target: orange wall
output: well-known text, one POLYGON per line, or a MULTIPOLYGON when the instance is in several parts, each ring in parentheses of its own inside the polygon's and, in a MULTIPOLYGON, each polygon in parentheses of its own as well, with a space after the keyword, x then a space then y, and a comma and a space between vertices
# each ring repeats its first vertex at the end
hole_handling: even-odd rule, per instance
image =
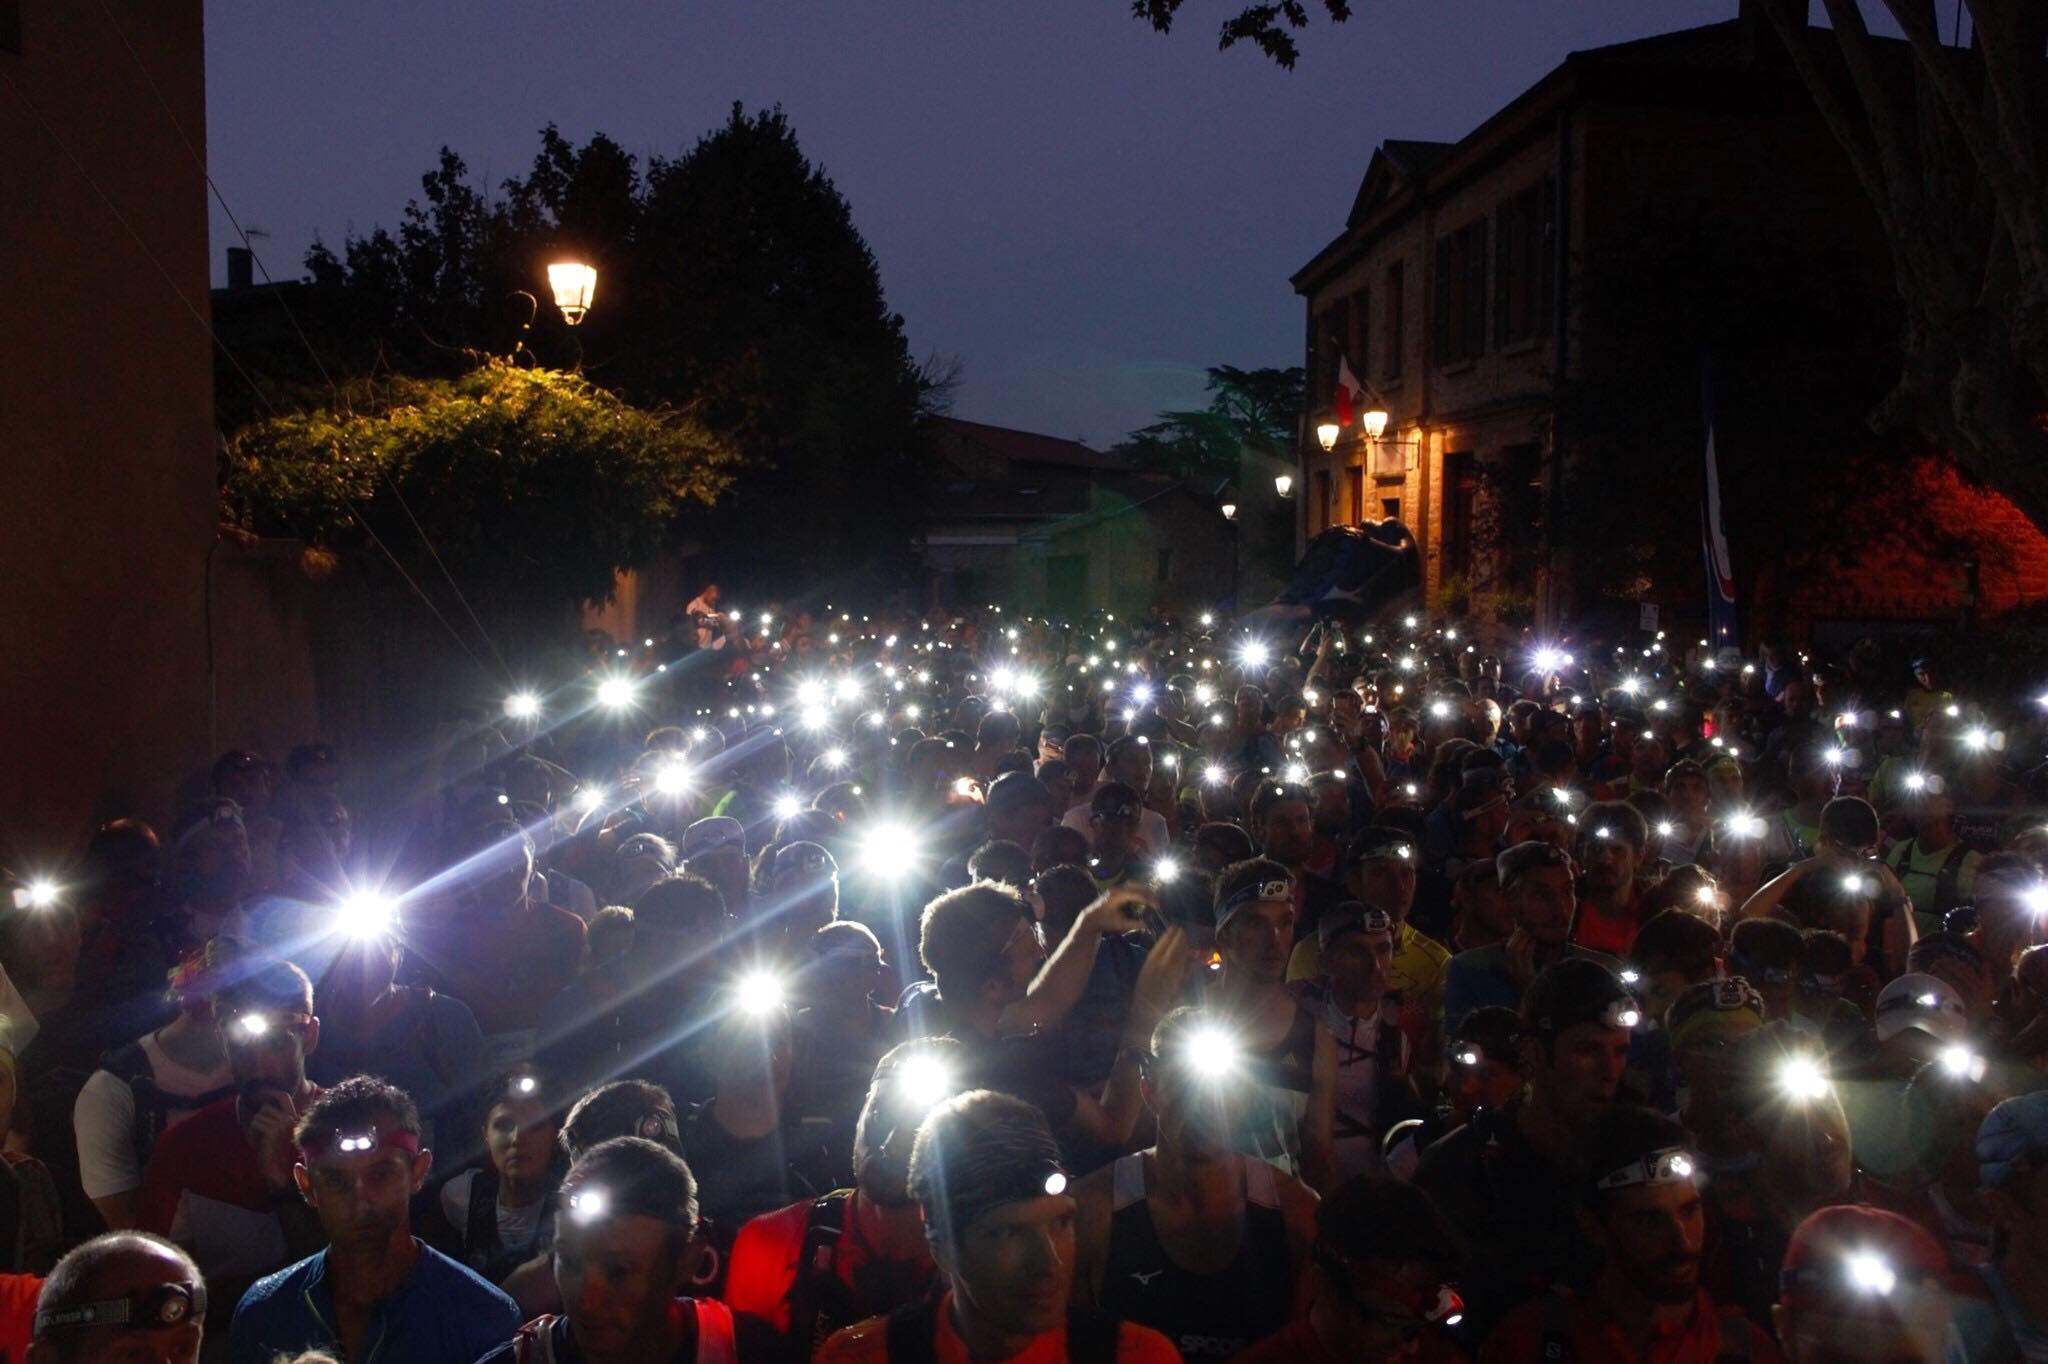
POLYGON ((203 574, 214 518, 214 442, 208 332, 208 226, 202 168, 185 146, 205 148, 202 0, 22 0, 22 50, 0 58, 0 331, 0 660, 0 728, 8 771, 0 786, 0 856, 22 864, 69 853, 98 819, 123 812, 167 820, 176 782, 207 758, 203 574))

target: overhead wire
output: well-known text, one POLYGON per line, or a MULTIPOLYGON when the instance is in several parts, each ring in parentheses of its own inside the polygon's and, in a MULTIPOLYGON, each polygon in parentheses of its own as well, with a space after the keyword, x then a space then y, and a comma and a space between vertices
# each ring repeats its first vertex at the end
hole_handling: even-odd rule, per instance
MULTIPOLYGON (((216 203, 228 220, 303 348, 311 359, 337 405, 345 405, 340 389, 253 245, 253 241, 226 200, 205 161, 106 0, 99 0, 101 13, 140 72, 182 145, 199 169, 216 203)), ((508 681, 512 677, 509 665, 492 637, 389 473, 380 466, 378 476, 399 506, 508 681)), ((376 537, 359 511, 356 517, 375 541, 376 537)), ((388 557, 391 553, 379 543, 388 557)))
MULTIPOLYGON (((197 309, 174 275, 128 219, 69 143, 60 135, 48 117, 4 65, 0 67, 0 76, 16 97, 157 272, 231 366, 275 418, 283 415, 237 356, 216 331, 208 317, 197 309)), ((339 494, 365 532, 391 562, 393 567, 480 669, 488 668, 375 532, 345 491, 339 494)))

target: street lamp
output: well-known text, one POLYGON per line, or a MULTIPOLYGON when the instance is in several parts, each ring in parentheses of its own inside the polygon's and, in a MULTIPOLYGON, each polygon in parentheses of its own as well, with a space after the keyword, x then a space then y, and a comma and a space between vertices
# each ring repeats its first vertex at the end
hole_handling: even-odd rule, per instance
POLYGON ((551 262, 547 267, 547 273, 554 300, 566 323, 572 327, 578 324, 589 311, 594 295, 596 272, 594 267, 575 261, 551 262))
POLYGON ((1223 502, 1220 507, 1221 513, 1227 521, 1234 522, 1238 508, 1235 502, 1223 502))
POLYGON ((1316 428, 1317 439, 1322 449, 1326 452, 1333 450, 1339 436, 1341 428, 1336 422, 1325 422, 1319 424, 1316 428))
POLYGON ((1383 437, 1389 420, 1389 415, 1384 409, 1372 409, 1362 413, 1361 426, 1368 440, 1377 441, 1383 437))
POLYGON ((1294 481, 1291 475, 1283 473, 1275 476, 1274 485, 1276 493, 1282 498, 1287 498, 1291 496, 1294 481))

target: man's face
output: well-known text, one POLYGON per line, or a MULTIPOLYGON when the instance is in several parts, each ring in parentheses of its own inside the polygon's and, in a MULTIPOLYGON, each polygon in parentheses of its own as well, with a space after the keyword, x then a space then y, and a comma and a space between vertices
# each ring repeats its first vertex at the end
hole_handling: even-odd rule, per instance
POLYGON ((1101 769, 1101 753, 1092 746, 1070 746, 1071 750, 1065 757, 1074 774, 1074 789, 1078 790, 1084 787, 1092 787, 1101 769))
POLYGON ((1067 772, 1042 779, 1052 799, 1052 807, 1063 810, 1072 805, 1076 786, 1076 779, 1071 770, 1067 772))
MULTIPOLYGON (((198 1364, 203 1336, 203 1321, 196 1315, 176 1325, 141 1330, 118 1326, 86 1326, 67 1329, 59 1336, 32 1343, 27 1358, 35 1364, 118 1364, 198 1364)), ((197 1276, 172 1253, 154 1248, 125 1248, 90 1277, 86 1301, 129 1299, 166 1284, 197 1283, 197 1276)))
POLYGON ((1264 855, 1289 867, 1299 866, 1312 852, 1314 829, 1311 813, 1306 801, 1290 798, 1276 801, 1266 814, 1261 830, 1264 855))
POLYGON ((1324 786, 1317 789, 1311 818, 1314 833, 1328 837, 1340 836, 1348 826, 1350 818, 1350 804, 1347 791, 1342 786, 1324 786))
POLYGON ((486 1117, 485 1140, 489 1161, 502 1179, 528 1181, 539 1180, 548 1170, 558 1128, 545 1106, 533 1100, 514 1100, 493 1105, 486 1117))
POLYGON ((1942 1294, 1921 1294, 1903 1313, 1879 1315, 1873 1313, 1789 1308, 1781 1304, 1772 1310, 1788 1364, 1934 1364, 1946 1358, 1950 1311, 1942 1294))
MULTIPOLYGON (((722 888, 744 884, 746 877, 746 862, 744 850, 734 843, 701 852, 688 860, 687 869, 722 888)), ((741 907, 729 905, 727 909, 736 911, 741 907)))
POLYGON ((1691 823, 1703 817, 1707 809, 1708 791, 1703 775, 1687 772, 1667 780, 1665 793, 1675 815, 1691 823))
POLYGON ((271 783, 268 769, 260 763, 232 768, 221 782, 221 794, 236 801, 245 812, 262 810, 267 804, 271 793, 271 783))
POLYGON ((1563 945, 1569 932, 1574 905, 1572 880, 1568 869, 1560 865, 1542 864, 1523 871, 1507 889, 1508 900, 1516 925, 1539 944, 1550 947, 1563 945))
POLYGON ((1044 1196, 1002 1204, 975 1217, 956 1244, 941 1243, 934 1248, 956 1294, 993 1333, 1017 1337, 1036 1336, 1055 1329, 1065 1320, 1074 1261, 1076 1206, 1071 1196, 1044 1196))
POLYGON ((369 1151, 343 1153, 333 1146, 294 1171, 301 1193, 315 1210, 330 1243, 366 1248, 385 1245, 406 1234, 409 1227, 408 1202, 423 1184, 432 1164, 430 1151, 416 1154, 381 1146, 369 1151))
POLYGON ((1388 854, 1363 859, 1353 864, 1347 877, 1347 886, 1361 903, 1384 910, 1398 923, 1404 923, 1412 906, 1416 888, 1416 868, 1414 858, 1388 854))
POLYGON ((1124 784, 1141 793, 1149 789, 1153 768, 1153 756, 1150 746, 1146 744, 1135 744, 1121 751, 1110 773, 1110 779, 1124 784))
POLYGON ((1153 1064, 1145 1079, 1144 1094, 1148 1106, 1157 1118, 1161 1139, 1188 1161, 1235 1160, 1235 1134, 1244 1103, 1246 1080, 1239 1074, 1208 1076, 1192 1073, 1186 1063, 1168 1056, 1153 1064))
POLYGON ((554 1254, 555 1278, 574 1336, 587 1353, 616 1358, 653 1335, 665 1320, 672 1301, 684 1286, 684 1262, 673 1227, 652 1216, 621 1212, 586 1224, 568 1216, 559 1221, 554 1254))
POLYGON ((1692 1302, 1697 1294, 1704 1229, 1704 1205, 1696 1186, 1689 1180, 1672 1183, 1634 1186, 1597 1194, 1598 1210, 1590 1220, 1597 1229, 1597 1237, 1612 1266, 1617 1267, 1637 1291, 1654 1303, 1675 1306, 1692 1302))
POLYGON ((1390 933, 1347 932, 1338 937, 1324 954, 1324 965, 1335 983, 1355 997, 1370 999, 1382 995, 1388 985, 1393 955, 1393 941, 1390 933))
POLYGON ((1596 830, 1584 840, 1582 855, 1588 889, 1598 893, 1625 895, 1633 886, 1638 858, 1637 850, 1625 839, 1616 835, 1601 837, 1596 830))
POLYGON ((1399 1265, 1376 1260, 1345 1260, 1333 1265, 1319 1256, 1314 1264, 1317 1302, 1339 1334, 1337 1356, 1357 1364, 1391 1364, 1416 1357, 1418 1343, 1427 1325, 1425 1311, 1433 1305, 1441 1285, 1425 1265, 1399 1265))
POLYGON ((1028 849, 1042 830, 1052 821, 1048 803, 1034 798, 1011 800, 1000 810, 991 808, 986 812, 990 839, 1014 842, 1028 849))
POLYGON ((1042 928, 1035 920, 1020 916, 1014 931, 1003 949, 1000 968, 993 979, 999 988, 1002 1003, 1006 1005, 1024 997, 1030 984, 1044 964, 1047 954, 1042 928))
POLYGON ((1530 1038, 1526 1043, 1534 1052, 1531 1083, 1541 1083, 1548 1091, 1551 1102, 1570 1127, 1579 1131, 1613 1105, 1625 1068, 1630 1040, 1630 1031, 1593 1021, 1569 1026, 1550 1039, 1530 1038))
POLYGON ((1278 984, 1284 980, 1287 962, 1292 949, 1295 911, 1291 902, 1258 901, 1237 910, 1217 932, 1218 947, 1223 952, 1227 968, 1259 983, 1278 984))
POLYGON ((1488 876, 1476 881, 1460 884, 1455 891, 1455 904, 1467 924, 1476 931, 1471 935, 1476 939, 1506 940, 1515 927, 1505 894, 1494 877, 1488 876))
POLYGON ((1498 1110, 1521 1092, 1522 1080, 1518 1072, 1504 1060, 1487 1056, 1466 1044, 1453 1042, 1447 1049, 1446 1063, 1447 1077, 1446 1091, 1455 1113, 1467 1117, 1479 1108, 1498 1110), (1478 1058, 1476 1063, 1468 1063, 1460 1057, 1469 1051, 1478 1058))
POLYGON ((1119 859, 1128 853, 1138 833, 1139 819, 1137 815, 1100 814, 1090 817, 1093 836, 1093 851, 1098 859, 1119 859))
POLYGON ((247 1014, 229 1018, 220 1028, 233 1078, 247 1105, 255 1101, 268 1091, 295 1098, 305 1086, 305 1057, 317 1032, 317 1019, 310 1025, 282 1022, 275 1014, 247 1014), (259 1032, 249 1020, 260 1017, 264 1022, 259 1032))

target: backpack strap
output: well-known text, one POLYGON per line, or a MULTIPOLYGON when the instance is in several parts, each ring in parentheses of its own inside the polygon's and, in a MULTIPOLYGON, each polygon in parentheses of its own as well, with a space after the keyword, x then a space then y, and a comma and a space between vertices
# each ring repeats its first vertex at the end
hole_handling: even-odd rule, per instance
POLYGON ((1942 915, 1959 903, 1958 887, 1962 867, 1970 852, 1969 846, 1959 840, 1937 872, 1934 912, 1942 915))
POLYGON ((1067 1323, 1067 1358, 1070 1364, 1116 1364, 1117 1342, 1121 1324, 1116 1317, 1087 1308, 1070 1308, 1067 1323))
POLYGON ((886 1338, 888 1364, 936 1364, 936 1336, 938 1299, 931 1300, 898 1309, 887 1317, 886 1338))
POLYGON ((716 1299, 698 1297, 692 1299, 695 1316, 697 1341, 696 1348, 696 1364, 738 1364, 735 1322, 731 1309, 716 1299))
POLYGON ((789 1306, 790 1340, 805 1342, 808 1352, 814 1353, 821 1340, 820 1324, 826 1325, 825 1335, 848 1323, 834 1319, 839 1314, 824 1311, 826 1298, 838 1299, 836 1272, 837 1247, 842 1235, 852 1190, 836 1190, 815 1200, 808 1211, 787 1299, 789 1306))
POLYGON ((1548 1364, 1556 1364, 1573 1359, 1570 1301, 1563 1292, 1554 1290, 1544 1295, 1542 1343, 1540 1358, 1548 1364))

